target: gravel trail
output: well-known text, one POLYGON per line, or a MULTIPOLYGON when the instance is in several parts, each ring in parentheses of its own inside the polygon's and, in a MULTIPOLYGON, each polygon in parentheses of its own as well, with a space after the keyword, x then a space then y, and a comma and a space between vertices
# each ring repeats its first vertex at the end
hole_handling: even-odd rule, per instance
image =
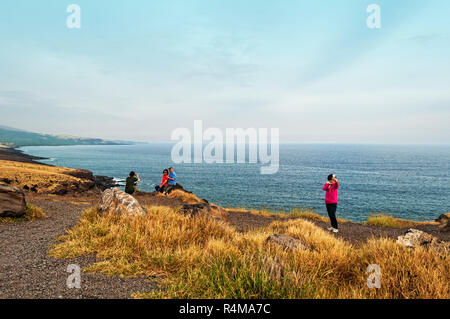
POLYGON ((83 204, 71 202, 66 199, 62 201, 50 198, 32 199, 28 201, 44 209, 49 218, 28 222, 23 222, 11 224, 0 224, 0 298, 90 298, 94 299, 101 298, 130 298, 132 293, 142 291, 149 291, 156 288, 156 283, 145 278, 129 279, 105 276, 100 274, 81 273, 81 288, 68 288, 66 282, 69 275, 66 268, 71 264, 76 264, 83 268, 95 262, 96 256, 84 256, 72 259, 56 259, 48 255, 49 248, 55 243, 55 239, 77 224, 83 210, 91 206, 90 203, 83 204))

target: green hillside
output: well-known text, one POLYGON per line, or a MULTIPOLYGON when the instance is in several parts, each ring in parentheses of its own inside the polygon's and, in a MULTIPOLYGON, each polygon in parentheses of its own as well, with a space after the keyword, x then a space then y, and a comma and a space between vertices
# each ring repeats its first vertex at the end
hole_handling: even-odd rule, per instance
POLYGON ((133 144, 132 142, 112 141, 95 138, 85 138, 72 136, 35 133, 0 125, 0 144, 13 147, 30 146, 53 146, 76 145, 122 145, 133 144))

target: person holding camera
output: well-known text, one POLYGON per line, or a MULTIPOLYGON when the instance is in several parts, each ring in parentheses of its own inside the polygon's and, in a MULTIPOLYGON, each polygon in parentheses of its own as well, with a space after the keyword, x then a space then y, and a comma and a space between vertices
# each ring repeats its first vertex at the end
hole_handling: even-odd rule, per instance
POLYGON ((131 195, 137 191, 137 182, 139 182, 141 181, 139 175, 137 174, 133 171, 131 171, 129 175, 126 179, 126 181, 125 192, 131 195))
POLYGON ((338 201, 338 193, 339 183, 335 174, 331 174, 327 176, 327 181, 323 187, 323 189, 326 193, 325 198, 325 202, 329 218, 332 226, 328 228, 328 230, 338 234, 338 225, 336 217, 336 213, 338 201))

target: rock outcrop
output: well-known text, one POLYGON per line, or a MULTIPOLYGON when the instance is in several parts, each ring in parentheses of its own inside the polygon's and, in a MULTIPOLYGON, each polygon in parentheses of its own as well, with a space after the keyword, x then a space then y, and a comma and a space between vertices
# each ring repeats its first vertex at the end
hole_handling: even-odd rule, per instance
POLYGON ((94 175, 91 171, 83 169, 76 169, 78 170, 73 170, 65 174, 81 179, 80 180, 86 181, 90 181, 92 183, 87 183, 89 186, 88 190, 89 189, 93 188, 95 185, 99 190, 103 191, 109 188, 120 186, 114 179, 114 178, 106 176, 94 175))
POLYGON ((302 250, 310 250, 310 249, 304 242, 299 239, 283 234, 275 234, 270 236, 266 239, 266 243, 273 243, 282 247, 287 250, 301 249, 302 250))
POLYGON ((102 176, 96 175, 94 177, 95 186, 96 184, 97 188, 103 191, 109 188, 115 188, 113 187, 123 186, 116 182, 114 178, 106 176, 102 176))
POLYGON ((88 170, 84 169, 75 169, 65 172, 66 175, 72 176, 80 179, 94 181, 94 176, 92 172, 88 170))
POLYGON ((146 212, 134 197, 122 191, 117 188, 111 188, 103 191, 99 204, 99 209, 101 213, 112 213, 124 215, 142 215, 146 212))
POLYGON ((26 208, 25 194, 21 189, 14 187, 6 185, 0 185, 0 217, 19 217, 25 214, 26 208))
POLYGON ((440 227, 440 232, 450 232, 450 213, 446 213, 439 216, 436 220, 438 222, 442 224, 440 227))
POLYGON ((184 191, 184 192, 192 194, 192 192, 185 190, 181 184, 177 183, 175 184, 177 185, 172 185, 168 192, 166 193, 169 194, 173 191, 178 190, 184 191))
POLYGON ((435 221, 439 222, 443 224, 449 222, 450 220, 450 213, 445 213, 447 214, 443 214, 438 217, 435 221))
POLYGON ((409 229, 404 235, 398 236, 397 243, 409 248, 424 247, 428 249, 431 249, 441 254, 446 254, 450 252, 450 243, 441 241, 432 235, 416 229, 409 229))
POLYGON ((226 221, 227 219, 227 213, 222 207, 212 204, 205 201, 201 203, 189 204, 184 204, 179 212, 187 216, 193 217, 196 216, 202 216, 200 215, 211 217, 217 220, 226 221))
POLYGON ((447 223, 441 226, 439 230, 441 232, 450 232, 450 222, 447 222, 447 223))

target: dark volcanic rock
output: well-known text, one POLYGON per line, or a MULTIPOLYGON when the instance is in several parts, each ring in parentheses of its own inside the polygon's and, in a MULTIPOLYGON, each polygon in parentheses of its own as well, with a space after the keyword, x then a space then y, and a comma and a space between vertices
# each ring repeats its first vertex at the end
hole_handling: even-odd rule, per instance
POLYGON ((213 218, 217 220, 226 221, 227 219, 227 213, 222 207, 212 204, 205 202, 200 203, 190 204, 183 204, 182 208, 181 208, 180 212, 186 216, 194 217, 197 216, 202 215, 213 218))
POLYGON ((450 213, 445 213, 447 214, 443 214, 438 217, 435 221, 439 222, 443 224, 445 224, 449 222, 450 220, 450 213))
POLYGON ((450 213, 446 213, 439 216, 436 220, 438 222, 442 224, 439 229, 440 232, 450 232, 450 213))
POLYGON ((23 191, 18 188, 5 185, 0 185, 0 217, 19 217, 25 214, 26 206, 25 195, 23 191))
POLYGON ((439 228, 441 229, 438 231, 443 232, 450 232, 450 222, 446 222, 448 223, 446 224, 439 228))
POLYGON ((180 212, 187 216, 195 216, 199 214, 200 213, 204 213, 204 212, 209 210, 209 204, 205 203, 198 203, 196 204, 184 204, 182 207, 180 212))
POLYGON ((120 186, 114 179, 114 178, 106 176, 101 176, 95 175, 94 177, 95 185, 102 191, 103 191, 109 188, 112 188, 120 186))
POLYGON ((92 172, 88 170, 82 169, 78 169, 75 171, 68 172, 65 174, 78 178, 88 180, 95 181, 95 178, 92 172))
POLYGON ((8 185, 12 183, 13 181, 13 180, 6 178, 0 178, 0 183, 8 184, 8 185))
MULTIPOLYGON (((15 149, 16 148, 4 148, 0 147, 0 160, 6 160, 19 162, 32 163, 36 163, 35 160, 40 160, 45 159, 47 158, 34 156, 23 153, 23 151, 15 149)), ((40 163, 40 164, 44 165, 48 165, 46 164, 40 163)))
POLYGON ((170 194, 172 191, 177 190, 181 190, 187 193, 193 194, 192 193, 192 192, 185 190, 182 185, 181 185, 177 183, 175 184, 177 185, 172 185, 172 186, 167 193, 168 194, 170 194))

